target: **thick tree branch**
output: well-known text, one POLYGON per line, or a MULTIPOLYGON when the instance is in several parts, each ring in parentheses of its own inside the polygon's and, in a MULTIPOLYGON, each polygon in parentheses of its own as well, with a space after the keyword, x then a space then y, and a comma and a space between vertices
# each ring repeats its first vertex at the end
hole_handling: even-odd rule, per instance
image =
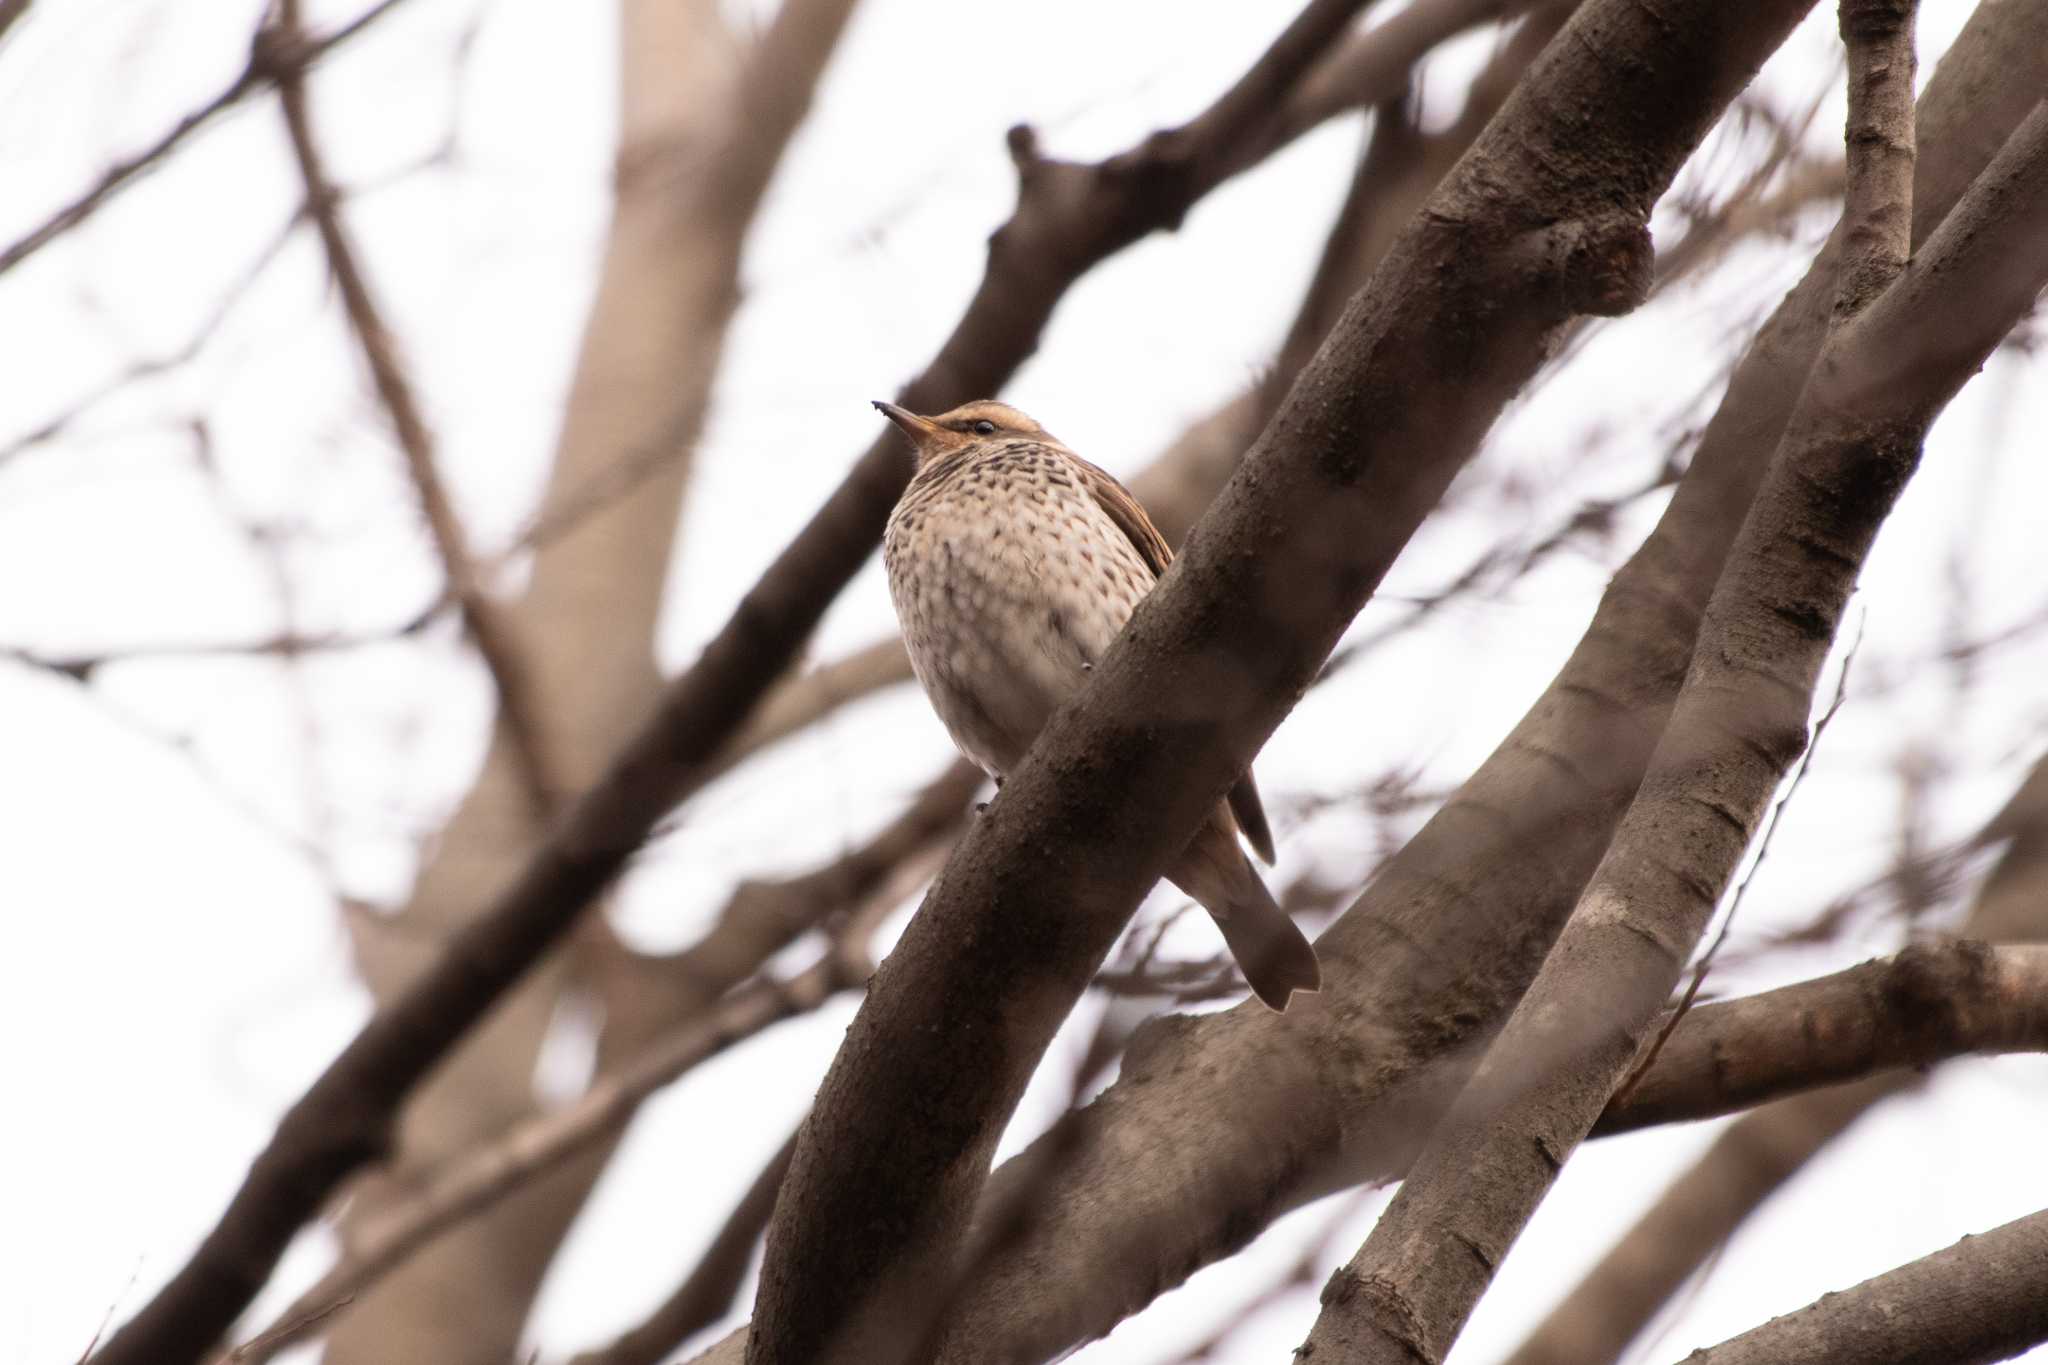
POLYGON ((1904 268, 1910 249, 1913 171, 1915 156, 1913 91, 1916 57, 1913 39, 1917 0, 1840 0, 1839 25, 1848 56, 1849 101, 1845 135, 1847 188, 1843 218, 1844 256, 1835 307, 1838 318, 1855 315, 1888 286, 1904 268))
POLYGON ((1145 891, 1320 667, 1343 629, 1508 399, 1541 365, 1551 333, 1577 312, 1626 310, 1649 286, 1648 212, 1690 150, 1804 8, 1800 3, 1644 6, 1603 0, 1579 11, 1352 305, 1179 559, 1102 662, 1080 702, 1059 712, 959 850, 878 976, 818 1096, 772 1222, 749 1361, 889 1360, 919 1338, 919 1289, 953 1257, 996 1140, 1041 1051, 1145 891))
POLYGON ((1636 1055, 1783 775, 1805 744, 1804 716, 1842 610, 1870 544, 1915 466, 1927 427, 2048 282, 2048 105, 2038 106, 1896 284, 1839 331, 1824 352, 1711 602, 1692 669, 1642 790, 1544 967, 1357 1257, 1332 1279, 1310 1344, 1337 1360, 1441 1358, 1520 1230, 1636 1055))
POLYGON ((1726 1342, 1686 1356, 1687 1365, 1860 1365, 1880 1361, 1893 1365, 1972 1365, 2009 1359, 2048 1339, 2048 1294, 2042 1294, 2041 1266, 2048 1263, 2048 1212, 2040 1212, 1963 1240, 1947 1249, 1836 1293, 1726 1342))
MULTIPOLYGON (((1190 1019, 1166 1017, 1142 1033, 1120 1078, 1086 1112, 1087 1136, 1039 1193, 1041 1215, 1031 1234, 972 1288, 959 1316, 960 1340, 978 1342, 981 1360, 1040 1361, 1108 1328, 1200 1265, 1231 1253, 1283 1211, 1348 1182, 1398 1175, 1468 1064, 1469 1048, 1496 1028, 1538 967, 1631 796, 1691 654, 1699 614, 1827 328, 1837 257, 1828 247, 1752 343, 1657 529, 1614 579, 1570 661, 1511 735, 1318 942, 1327 980, 1318 1008, 1275 1016, 1255 1008, 1190 1019)), ((2033 105, 2048 77, 2048 9, 1998 4, 1979 8, 1926 87, 1919 125, 1928 154, 1917 165, 1915 232, 1924 238, 2033 105)), ((1020 1178, 1021 1162, 997 1172, 991 1194, 1020 1178)))
POLYGON ((282 51, 266 45, 264 33, 258 32, 248 63, 221 91, 182 117, 152 145, 108 168, 93 185, 20 239, 0 250, 0 276, 94 214, 105 202, 145 172, 156 167, 192 135, 284 74, 301 74, 327 54, 354 37, 395 8, 400 0, 379 0, 364 13, 340 28, 282 51))
POLYGON ((2048 1050, 2048 945, 1992 947, 1972 939, 1936 946, 1912 947, 1889 959, 1757 995, 1695 1007, 1674 1030, 1654 1065, 1631 1092, 1610 1102, 1589 1135, 1603 1136, 1664 1123, 1699 1120, 1744 1110, 1801 1091, 1856 1081, 1894 1069, 1922 1069, 1941 1061, 1975 1053, 2048 1050))

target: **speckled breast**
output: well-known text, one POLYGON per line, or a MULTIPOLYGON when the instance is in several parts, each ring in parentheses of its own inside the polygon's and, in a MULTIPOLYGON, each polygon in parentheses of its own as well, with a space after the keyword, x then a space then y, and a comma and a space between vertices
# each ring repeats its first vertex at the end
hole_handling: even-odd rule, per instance
POLYGON ((1077 688, 1153 583, 1152 573, 1126 536, 1092 496, 1066 454, 1041 443, 1012 441, 969 450, 920 470, 890 518, 884 541, 885 566, 914 671, 963 752, 990 772, 1000 774, 1015 764, 1056 706, 1077 688))

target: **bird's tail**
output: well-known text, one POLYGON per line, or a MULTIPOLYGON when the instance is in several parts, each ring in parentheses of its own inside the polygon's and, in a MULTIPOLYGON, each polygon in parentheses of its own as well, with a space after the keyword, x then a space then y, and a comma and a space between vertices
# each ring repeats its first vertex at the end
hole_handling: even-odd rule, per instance
POLYGON ((1272 1009, 1283 1012, 1293 991, 1314 992, 1321 988, 1320 966, 1312 946, 1264 885, 1227 825, 1213 821, 1203 829, 1168 874, 1172 880, 1207 908, 1256 996, 1272 1009))

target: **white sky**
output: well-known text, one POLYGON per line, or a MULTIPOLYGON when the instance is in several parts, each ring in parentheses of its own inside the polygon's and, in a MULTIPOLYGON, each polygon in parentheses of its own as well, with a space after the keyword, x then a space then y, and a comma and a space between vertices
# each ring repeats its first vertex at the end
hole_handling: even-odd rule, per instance
MULTIPOLYGON (((9 648, 54 654, 397 624, 438 590, 433 560, 302 231, 292 237, 196 361, 96 408, 61 440, 0 460, 0 838, 15 950, 0 959, 0 1031, 18 1117, 0 1191, 0 1360, 73 1360, 110 1306, 135 1307, 210 1224, 276 1117, 363 1019, 328 884, 381 903, 402 897, 421 834, 460 792, 484 738, 486 687, 450 632, 285 669, 230 657, 125 663, 79 685, 5 660, 9 648), (287 521, 288 602, 236 519, 287 521), (216 477, 197 466, 192 421, 205 420, 216 477)), ((1029 119, 1058 156, 1099 156, 1202 107, 1293 13, 1293 3, 1188 8, 1168 0, 993 6, 866 0, 760 219, 672 580, 662 657, 685 663, 875 432, 867 403, 919 369, 960 310, 1013 191, 1001 130, 1029 119)), ((612 128, 611 8, 509 0, 414 0, 318 74, 316 111, 338 178, 360 188, 349 214, 401 336, 478 544, 502 545, 529 511, 552 441, 602 230, 612 128), (464 80, 450 87, 450 51, 479 22, 464 80), (406 172, 454 130, 453 167, 406 172)), ((2001 803, 2042 746, 2044 642, 2034 634, 1984 662, 1967 696, 1934 652, 2041 612, 2043 362, 2003 352, 1952 408, 1866 573, 1851 694, 1744 910, 1734 943, 1800 920, 1883 864, 1896 828, 1900 755, 1938 744, 1937 835, 1965 834, 2001 803)), ((1079 284, 1008 396, 1113 472, 1127 473, 1256 372, 1287 322, 1350 170, 1355 124, 1316 133, 1079 284)), ((1889 1106, 1745 1227, 1644 1360, 1666 1360, 2048 1202, 2036 1139, 2048 1065, 2021 1057, 1948 1068, 1925 1099, 1889 1106)), ((175 351, 288 220, 298 194, 272 104, 253 101, 75 235, 0 282, 0 448, 141 357, 175 351)), ((1373 852, 1351 813, 1291 814, 1398 768, 1440 787, 1461 779, 1519 716, 1576 639, 1602 583, 1662 507, 1634 507, 1610 544, 1577 546, 1518 582, 1372 654, 1291 717, 1260 762, 1287 876, 1309 867, 1356 878, 1373 852)), ((1583 499, 1635 485, 1718 396, 1717 366, 1803 267, 1824 214, 1593 336, 1576 364, 1516 411, 1387 584, 1390 599, 1439 586, 1500 537, 1545 534, 1583 499)), ((560 1352, 609 1336, 669 1289, 806 1102, 851 1012, 848 1000, 702 1067, 650 1108, 579 1227, 537 1314, 536 1344, 560 1352)), ((0 240, 9 240, 238 70, 257 3, 45 2, 0 47, 0 240)), ((854 707, 695 801, 634 878, 621 923, 643 943, 688 941, 737 875, 808 865, 883 820, 949 751, 919 696, 903 690, 854 707)), ((1596 1144, 1574 1161, 1459 1344, 1460 1365, 1496 1360, 1716 1129, 1706 1124, 1596 1144)), ((1332 1216, 1315 1208, 1079 1355, 1091 1365, 1156 1361, 1204 1335, 1332 1216)), ((1769 69, 1761 88, 1779 109, 1801 108, 1832 69, 1834 18, 1823 6, 1769 69)), ((1779 983, 1891 949, 1900 930, 1886 921, 1849 942, 1715 977, 1721 989, 1779 983)), ((874 565, 836 605, 812 653, 829 658, 892 627, 874 565)), ((1225 1358, 1277 1361, 1307 1333, 1315 1300, 1304 1290, 1243 1324, 1225 1358)), ((1489 40, 1467 40, 1432 65, 1427 108, 1445 118, 1489 40)), ((1923 74, 1967 12, 1959 0, 1927 0, 1923 74)), ((293 1253, 283 1293, 303 1285, 328 1253, 318 1237, 293 1253)), ((1838 92, 1814 123, 1817 146, 1841 127, 1838 92)), ((1336 1238, 1347 1255, 1369 1226, 1370 1207, 1336 1238)), ((1361 630, 1399 619, 1393 601, 1368 608, 1361 630)), ((1050 1116, 1034 1093, 1019 1135, 1050 1116)), ((1203 924, 1172 942, 1210 952, 1203 924)))

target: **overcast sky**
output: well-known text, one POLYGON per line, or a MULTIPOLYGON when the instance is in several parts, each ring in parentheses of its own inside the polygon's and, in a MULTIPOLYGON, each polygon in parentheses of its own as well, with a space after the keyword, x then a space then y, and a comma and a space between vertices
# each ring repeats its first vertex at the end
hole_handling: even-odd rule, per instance
MULTIPOLYGON (((208 1228, 278 1115, 364 1019, 331 888, 379 905, 402 899, 426 832, 465 786, 485 738, 487 686, 450 629, 289 669, 232 655, 136 660, 77 682, 9 659, 260 638, 283 628, 374 631, 408 620, 439 592, 438 567, 330 302, 312 236, 284 232, 298 198, 273 101, 254 100, 0 290, 0 891, 15 938, 0 960, 0 1032, 16 1117, 0 1195, 0 1360, 73 1360, 111 1306, 132 1310, 208 1228), (90 409, 57 439, 16 450, 17 439, 138 361, 175 352, 274 245, 275 252, 197 357, 90 409), (248 519, 287 522, 282 579, 240 528, 248 519)), ((918 370, 959 313, 1014 191, 1002 130, 1028 119, 1058 156, 1098 157, 1203 107, 1293 14, 1292 2, 1191 7, 1168 0, 1044 0, 1032 6, 865 0, 756 228, 664 615, 663 662, 685 664, 876 431, 868 404, 918 370)), ((508 0, 411 0, 316 74, 316 110, 377 288, 397 325, 478 545, 503 546, 533 509, 592 284, 613 147, 611 7, 508 0), (452 136, 450 164, 417 164, 452 136)), ((1937 655, 2041 614, 2048 360, 2007 349, 1957 399, 1873 557, 1850 621, 1862 639, 1841 711, 1742 911, 1732 955, 1878 871, 1894 845, 1903 755, 1933 748, 1935 834, 1963 836, 2001 804, 2042 748, 2048 638, 2026 633, 1966 675, 1937 655)), ((1128 473, 1258 372, 1288 321, 1348 176, 1359 127, 1349 120, 1312 135, 1081 282, 1007 396, 1112 472, 1128 473)), ((1604 581, 1662 510, 1655 496, 1630 505, 1615 530, 1367 655, 1284 724, 1258 766, 1281 841, 1280 879, 1310 869, 1357 881, 1377 854, 1345 794, 1391 770, 1448 788, 1490 751, 1573 646, 1604 581)), ((1946 1067, 1924 1097, 1887 1106, 1745 1226, 1642 1360, 1667 1360, 2048 1202, 2039 1138, 2048 1062, 2015 1058, 1946 1067)), ((1373 632, 1501 541, 1545 534, 1585 499, 1637 486, 1718 398, 1721 367, 1808 260, 1832 214, 1817 213, 1584 341, 1584 353, 1509 417, 1357 625, 1373 632)), ((846 999, 706 1065, 650 1106, 576 1232, 538 1310, 536 1344, 558 1352, 606 1338, 667 1291, 804 1106, 854 1008, 846 999)), ((260 6, 247 0, 44 2, 0 45, 0 240, 8 241, 234 76, 260 6)), ((884 820, 950 750, 920 695, 902 688, 849 709, 694 801, 630 881, 619 922, 649 946, 690 941, 737 876, 808 865, 884 820)), ((1710 1123, 1593 1144, 1572 1162, 1458 1346, 1460 1365, 1496 1360, 1719 1127, 1710 1123)), ((1333 1219, 1318 1204, 1078 1356, 1092 1365, 1155 1361, 1201 1336, 1333 1219)), ((1772 108, 1801 112, 1837 72, 1832 10, 1819 8, 1757 87, 1772 108)), ((1885 919, 1838 943, 1715 974, 1717 990, 1774 985, 1894 949, 1902 929, 1885 919)), ((873 564, 833 608, 812 655, 830 659, 893 628, 873 564)), ((1315 1300, 1303 1290, 1244 1322, 1226 1358, 1279 1361, 1308 1331, 1315 1300)), ((1430 66, 1424 109, 1449 118, 1487 38, 1459 42, 1430 66)), ((1922 78, 1967 12, 1958 0, 1929 0, 1922 23, 1922 78)), ((1699 158, 1699 184, 1730 184, 1755 140, 1731 132, 1699 158)), ((272 1308, 309 1280, 331 1249, 319 1235, 296 1248, 272 1308)), ((1021 1114, 1011 1145, 1044 1123, 1065 1079, 1059 1067, 1021 1114)), ((1341 1225, 1330 1265, 1356 1249, 1377 1200, 1341 1225)), ((1840 138, 1837 90, 1813 120, 1812 146, 1840 138)), ((1192 955, 1213 950, 1196 916, 1171 941, 1192 955)), ((310 5, 323 27, 356 7, 310 5)))

